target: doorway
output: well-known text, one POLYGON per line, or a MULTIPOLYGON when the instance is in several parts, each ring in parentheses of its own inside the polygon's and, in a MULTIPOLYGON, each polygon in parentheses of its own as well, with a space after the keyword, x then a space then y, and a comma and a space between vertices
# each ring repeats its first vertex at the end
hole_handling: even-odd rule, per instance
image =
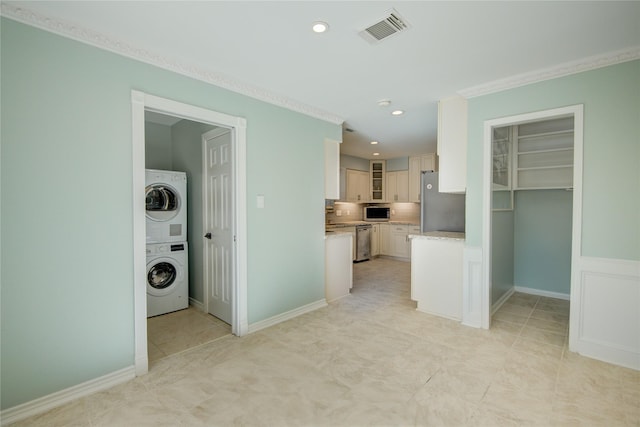
POLYGON ((241 336, 248 332, 246 286, 247 288, 246 181, 246 119, 228 115, 136 91, 132 91, 132 132, 133 222, 134 294, 134 308, 135 366, 137 375, 145 374, 148 370, 146 300, 145 208, 144 203, 145 173, 145 111, 149 111, 224 128, 230 136, 229 150, 231 150, 233 162, 231 166, 232 182, 230 202, 233 206, 232 229, 233 242, 229 255, 232 268, 230 289, 231 295, 231 330, 234 335, 241 336))
MULTIPOLYGON (((580 255, 582 220, 581 210, 582 202, 582 176, 583 116, 583 105, 567 107, 525 114, 486 121, 484 125, 483 160, 483 220, 482 269, 483 273, 482 284, 482 294, 481 327, 489 329, 492 309, 493 263, 493 252, 494 247, 492 219, 495 207, 506 210, 513 206, 513 192, 499 200, 494 197, 496 183, 501 184, 513 182, 500 177, 500 172, 496 175, 496 162, 501 163, 494 156, 494 142, 496 131, 507 129, 514 126, 556 119, 571 118, 573 122, 573 149, 571 178, 572 182, 571 223, 570 290, 574 288, 576 280, 577 263, 580 255)), ((571 311, 571 318, 578 316, 579 304, 574 304, 571 311)), ((507 158, 513 159, 516 153, 504 153, 507 158)), ((570 292, 570 303, 575 299, 575 292, 570 292)), ((551 150, 546 155, 555 156, 551 150)), ((510 175, 518 171, 510 171, 510 175)), ((570 343, 572 331, 570 330, 570 343)))

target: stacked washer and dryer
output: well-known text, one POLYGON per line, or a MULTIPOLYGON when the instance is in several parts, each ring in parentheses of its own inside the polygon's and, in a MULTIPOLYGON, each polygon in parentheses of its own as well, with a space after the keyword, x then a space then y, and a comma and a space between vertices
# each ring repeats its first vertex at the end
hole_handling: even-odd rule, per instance
POLYGON ((187 181, 185 172, 167 171, 146 169, 145 203, 146 207, 147 299, 147 317, 150 317, 188 308, 188 255, 187 232, 187 181))

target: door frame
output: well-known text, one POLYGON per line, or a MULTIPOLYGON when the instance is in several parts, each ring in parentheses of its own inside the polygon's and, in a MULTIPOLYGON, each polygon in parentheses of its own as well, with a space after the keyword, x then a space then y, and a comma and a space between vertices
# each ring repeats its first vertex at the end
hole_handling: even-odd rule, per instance
MULTIPOLYGON (((574 147, 572 219, 572 233, 570 315, 571 319, 576 319, 580 314, 579 296, 577 291, 579 283, 579 264, 581 253, 582 210, 583 186, 583 140, 584 106, 581 104, 565 107, 522 114, 484 121, 483 153, 482 208, 483 217, 482 236, 482 262, 481 327, 489 330, 492 307, 491 301, 492 223, 492 128, 497 127, 508 126, 548 119, 574 116, 574 147)), ((576 332, 573 327, 573 322, 570 322, 569 339, 571 349, 576 332)))
POLYGON ((146 289, 146 224, 144 198, 145 178, 145 110, 151 111, 226 128, 231 131, 234 155, 233 176, 235 182, 234 201, 234 265, 235 274, 233 289, 233 306, 232 333, 240 337, 248 333, 247 293, 247 216, 246 193, 246 119, 229 115, 145 93, 141 91, 131 90, 132 114, 132 143, 133 263, 134 323, 134 363, 136 375, 142 375, 148 372, 146 289))

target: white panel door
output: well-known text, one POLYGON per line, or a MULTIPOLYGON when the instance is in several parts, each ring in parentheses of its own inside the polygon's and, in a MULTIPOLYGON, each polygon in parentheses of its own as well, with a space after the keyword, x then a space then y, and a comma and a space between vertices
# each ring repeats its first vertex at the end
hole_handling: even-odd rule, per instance
POLYGON ((233 166, 231 134, 228 130, 215 129, 203 135, 203 141, 205 153, 204 184, 204 270, 204 278, 208 291, 208 312, 229 324, 232 322, 232 296, 234 275, 232 258, 233 252, 233 166))

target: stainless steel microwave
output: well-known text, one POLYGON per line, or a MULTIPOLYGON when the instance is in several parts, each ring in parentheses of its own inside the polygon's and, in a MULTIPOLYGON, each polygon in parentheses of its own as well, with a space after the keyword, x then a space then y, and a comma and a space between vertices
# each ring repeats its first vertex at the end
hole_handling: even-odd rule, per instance
POLYGON ((364 221, 390 221, 390 207, 367 206, 369 207, 364 207, 364 221))

